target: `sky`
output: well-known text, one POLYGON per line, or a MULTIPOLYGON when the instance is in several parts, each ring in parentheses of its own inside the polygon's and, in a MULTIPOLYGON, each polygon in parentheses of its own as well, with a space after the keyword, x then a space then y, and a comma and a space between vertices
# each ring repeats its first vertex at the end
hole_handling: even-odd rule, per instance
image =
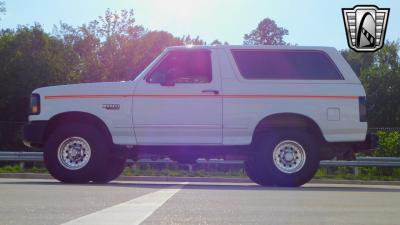
POLYGON ((382 8, 391 8, 386 36, 386 40, 400 40, 400 1, 354 1, 350 0, 320 1, 258 0, 125 0, 3 0, 6 4, 6 15, 1 15, 0 28, 15 28, 19 25, 31 25, 36 22, 42 25, 46 31, 51 32, 54 25, 62 21, 68 24, 76 26, 89 22, 104 14, 107 7, 112 10, 133 9, 137 24, 151 30, 162 30, 167 31, 178 37, 185 35, 197 36, 209 43, 216 39, 231 44, 242 44, 244 35, 257 27, 258 23, 263 19, 268 17, 276 21, 277 25, 289 29, 289 34, 284 41, 303 46, 331 46, 340 49, 348 48, 342 16, 341 8, 351 8, 358 4, 374 4, 382 8))

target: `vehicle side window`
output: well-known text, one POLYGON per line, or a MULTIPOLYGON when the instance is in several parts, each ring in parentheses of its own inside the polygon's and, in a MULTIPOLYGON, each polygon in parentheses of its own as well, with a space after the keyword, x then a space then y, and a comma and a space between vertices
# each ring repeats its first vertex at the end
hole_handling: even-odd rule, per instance
POLYGON ((259 79, 292 80, 342 80, 343 78, 335 65, 326 53, 315 50, 304 51, 306 50, 231 50, 234 58, 242 76, 247 79, 259 79))
POLYGON ((211 82, 212 78, 212 72, 210 52, 203 50, 183 50, 181 51, 174 51, 169 53, 161 62, 150 74, 147 78, 147 82, 152 83, 161 83, 159 84, 168 83, 207 83, 211 82))

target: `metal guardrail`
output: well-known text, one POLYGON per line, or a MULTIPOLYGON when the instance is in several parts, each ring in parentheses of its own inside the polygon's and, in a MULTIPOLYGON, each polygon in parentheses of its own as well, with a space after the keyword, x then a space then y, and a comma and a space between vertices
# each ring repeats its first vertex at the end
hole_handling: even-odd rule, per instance
POLYGON ((367 166, 388 167, 400 167, 400 158, 396 157, 357 157, 356 160, 352 161, 331 160, 324 160, 320 162, 321 167, 322 166, 350 166, 354 167, 361 166, 367 166))
MULTIPOLYGON (((400 167, 400 157, 358 157, 353 161, 329 160, 324 160, 320 162, 320 166, 349 166, 353 167, 362 166, 368 166, 391 167, 400 167)), ((22 152, 0 151, 0 161, 28 162, 38 162, 43 161, 43 152, 22 152)), ((236 165, 240 165, 244 162, 240 160, 232 160, 228 161, 224 160, 212 160, 198 159, 196 163, 203 164, 213 164, 236 165)), ((161 164, 174 163, 174 161, 167 159, 156 160, 146 159, 142 159, 138 161, 138 163, 161 164)), ((129 160, 127 161, 132 163, 135 161, 129 160)))
POLYGON ((43 161, 43 153, 41 152, 26 152, 20 151, 22 152, 16 151, 15 152, 9 151, 0 151, 0 161, 7 161, 26 162, 38 162, 43 161))

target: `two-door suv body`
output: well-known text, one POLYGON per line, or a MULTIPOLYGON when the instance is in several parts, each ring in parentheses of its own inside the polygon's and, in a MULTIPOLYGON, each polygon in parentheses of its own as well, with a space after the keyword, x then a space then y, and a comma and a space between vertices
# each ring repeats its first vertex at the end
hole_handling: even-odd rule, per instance
POLYGON ((132 81, 118 82, 87 83, 39 88, 32 92, 29 121, 24 130, 24 141, 26 145, 43 148, 45 164, 52 175, 63 182, 107 182, 119 176, 124 167, 126 158, 138 159, 143 158, 161 158, 168 157, 181 163, 194 163, 199 158, 241 159, 245 161, 245 169, 250 179, 262 185, 297 186, 311 180, 321 160, 334 158, 349 159, 357 152, 372 149, 376 143, 372 135, 367 135, 366 94, 359 80, 341 54, 333 48, 326 47, 270 46, 220 46, 169 47, 140 74, 132 81))

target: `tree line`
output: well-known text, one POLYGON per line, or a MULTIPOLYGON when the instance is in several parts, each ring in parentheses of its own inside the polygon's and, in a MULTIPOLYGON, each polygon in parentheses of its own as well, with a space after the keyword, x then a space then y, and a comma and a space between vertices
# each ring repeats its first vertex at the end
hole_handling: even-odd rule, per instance
MULTIPOLYGON (((166 31, 158 31, 150 30, 136 23, 133 10, 112 11, 108 9, 103 16, 79 26, 72 26, 62 22, 54 26, 53 32, 45 32, 41 25, 37 24, 30 26, 19 26, 14 29, 0 29, 0 142, 6 141, 5 136, 7 132, 2 129, 1 123, 26 121, 30 93, 36 88, 45 86, 86 82, 118 81, 134 79, 165 47, 179 45, 203 45, 208 44, 199 37, 193 37, 189 35, 177 37, 166 31)), ((400 104, 400 80, 399 53, 400 47, 398 42, 387 42, 383 48, 375 53, 357 53, 351 50, 342 51, 343 55, 357 74, 367 91, 369 120, 372 127, 400 126, 399 110, 400 104)), ((287 29, 278 26, 272 19, 266 18, 260 22, 256 28, 243 36, 243 44, 256 45, 268 44, 273 45, 290 45, 283 38, 290 34, 287 29)), ((211 44, 229 44, 215 39, 211 44)), ((4 4, 0 4, 0 15, 5 12, 4 4)))

